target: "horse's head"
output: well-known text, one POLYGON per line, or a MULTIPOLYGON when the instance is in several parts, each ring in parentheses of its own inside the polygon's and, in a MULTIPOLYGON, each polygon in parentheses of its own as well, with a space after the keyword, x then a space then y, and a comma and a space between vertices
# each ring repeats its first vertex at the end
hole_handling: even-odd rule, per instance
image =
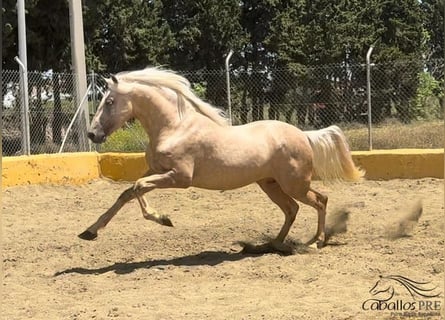
POLYGON ((371 288, 369 292, 373 295, 375 296, 384 293, 388 293, 392 296, 394 293, 394 289, 390 279, 380 276, 380 278, 374 286, 374 287, 371 288))
POLYGON ((129 94, 131 89, 127 83, 118 80, 116 76, 112 75, 110 79, 106 79, 108 86, 108 90, 104 95, 93 119, 88 134, 88 138, 92 140, 95 143, 103 143, 111 133, 123 126, 124 123, 133 117, 131 98, 129 94))

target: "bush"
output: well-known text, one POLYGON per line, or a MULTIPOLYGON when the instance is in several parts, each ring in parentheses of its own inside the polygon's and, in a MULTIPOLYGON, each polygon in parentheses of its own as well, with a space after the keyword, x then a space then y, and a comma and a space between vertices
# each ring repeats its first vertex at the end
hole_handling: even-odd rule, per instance
POLYGON ((147 136, 140 122, 136 121, 123 128, 118 130, 109 136, 106 142, 100 146, 100 152, 141 152, 145 151, 145 147, 148 141, 147 136))
POLYGON ((428 120, 437 119, 441 118, 442 114, 440 106, 440 102, 438 98, 435 94, 438 91, 440 91, 440 83, 430 74, 426 72, 419 73, 419 86, 418 86, 415 99, 413 101, 413 113, 414 119, 421 120, 428 120))

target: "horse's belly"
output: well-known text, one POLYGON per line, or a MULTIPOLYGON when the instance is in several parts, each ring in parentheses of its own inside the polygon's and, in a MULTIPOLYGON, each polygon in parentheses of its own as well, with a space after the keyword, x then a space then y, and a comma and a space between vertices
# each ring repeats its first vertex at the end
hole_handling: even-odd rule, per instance
POLYGON ((266 170, 260 170, 263 168, 248 169, 242 168, 215 167, 211 170, 198 170, 196 174, 193 176, 192 185, 193 186, 206 189, 219 190, 227 190, 239 188, 255 182, 271 175, 266 173, 266 170))

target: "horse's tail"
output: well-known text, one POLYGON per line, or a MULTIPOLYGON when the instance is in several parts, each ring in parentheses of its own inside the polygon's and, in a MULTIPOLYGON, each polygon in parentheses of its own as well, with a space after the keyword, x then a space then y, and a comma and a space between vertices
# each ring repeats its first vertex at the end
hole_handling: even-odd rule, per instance
POLYGON ((360 180, 364 175, 365 171, 357 167, 356 167, 352 159, 348 144, 344 135, 340 128, 336 126, 330 126, 330 127, 315 131, 305 131, 313 151, 313 166, 315 175, 323 181, 341 180, 356 181, 360 180))

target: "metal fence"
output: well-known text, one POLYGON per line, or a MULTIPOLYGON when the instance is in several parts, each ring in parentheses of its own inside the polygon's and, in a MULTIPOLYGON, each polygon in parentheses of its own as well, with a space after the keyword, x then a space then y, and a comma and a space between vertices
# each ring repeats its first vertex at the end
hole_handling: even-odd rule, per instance
MULTIPOLYGON (((366 65, 327 65, 325 66, 301 66, 294 69, 262 71, 240 70, 233 71, 231 75, 231 87, 233 123, 238 124, 264 119, 278 119, 298 126, 304 129, 322 128, 333 124, 368 123, 368 110, 366 65)), ((375 125, 389 118, 396 119, 405 124, 417 120, 429 120, 443 117, 441 104, 444 73, 443 60, 434 60, 427 63, 419 61, 401 61, 375 65, 371 66, 371 82, 372 120, 375 125)), ((224 99, 212 102, 218 105, 224 105, 224 99)), ((221 91, 219 97, 223 95, 224 87, 220 87, 221 91)))
MULTIPOLYGON (((74 95, 75 87, 75 77, 71 74, 54 73, 50 71, 46 72, 28 72, 28 111, 31 154, 54 153, 58 151, 66 134, 67 138, 66 151, 85 151, 79 144, 79 132, 75 126, 70 132, 66 131, 76 111, 74 95)), ((23 122, 25 117, 22 96, 19 71, 2 71, 2 149, 3 155, 18 155, 23 154, 24 137, 23 122)))
MULTIPOLYGON (((368 110, 366 65, 354 65, 342 64, 318 66, 296 66, 288 69, 256 70, 250 68, 230 70, 231 121, 235 125, 265 119, 278 119, 295 125, 303 129, 323 128, 335 123, 344 127, 354 127, 367 132, 367 121, 371 118, 373 127, 391 119, 404 124, 419 120, 426 121, 443 118, 444 94, 443 90, 444 68, 444 59, 426 61, 399 61, 371 66, 371 76, 370 80, 372 109, 370 118, 368 110)), ((64 141, 63 152, 85 151, 85 146, 81 145, 79 137, 83 133, 73 120, 78 106, 73 98, 75 90, 74 74, 47 72, 28 72, 29 122, 31 154, 59 152, 64 141)), ((3 79, 2 96, 2 148, 3 156, 23 154, 22 149, 23 134, 22 125, 23 111, 19 80, 19 72, 5 70, 2 74, 3 79)), ((214 105, 228 110, 226 70, 185 72, 181 73, 191 82, 196 93, 201 97, 214 105)), ((106 151, 143 151, 147 139, 137 126, 132 122, 124 129, 123 140, 115 143, 111 142, 100 150, 106 151)), ((88 75, 88 108, 91 117, 105 89, 105 82, 94 73, 88 75)))

